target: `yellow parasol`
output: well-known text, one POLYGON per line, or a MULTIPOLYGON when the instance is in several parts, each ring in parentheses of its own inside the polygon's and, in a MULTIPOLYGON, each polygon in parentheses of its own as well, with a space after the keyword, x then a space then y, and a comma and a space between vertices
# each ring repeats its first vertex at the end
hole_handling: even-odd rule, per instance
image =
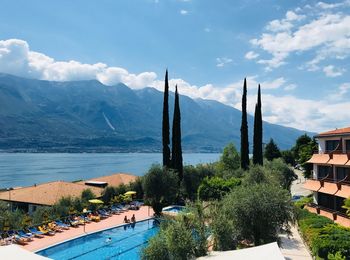
POLYGON ((93 199, 89 200, 90 203, 95 204, 101 204, 105 203, 101 200, 97 199, 93 199))
POLYGON ((136 193, 136 191, 129 191, 124 194, 124 195, 129 196, 137 194, 136 193))

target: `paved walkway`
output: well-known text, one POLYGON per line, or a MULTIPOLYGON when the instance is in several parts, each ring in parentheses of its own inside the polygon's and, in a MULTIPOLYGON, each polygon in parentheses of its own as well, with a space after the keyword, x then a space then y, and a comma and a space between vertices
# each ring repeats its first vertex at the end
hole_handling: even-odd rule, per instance
POLYGON ((102 230, 107 229, 119 225, 123 223, 124 216, 126 215, 129 220, 134 213, 137 221, 147 219, 153 216, 153 209, 147 206, 143 206, 138 210, 130 210, 126 212, 119 215, 114 215, 97 223, 93 222, 85 225, 85 230, 83 225, 76 228, 71 227, 70 229, 65 231, 61 233, 57 233, 53 236, 46 236, 43 238, 36 238, 27 245, 23 246, 23 248, 33 252, 67 240, 81 236, 85 234, 91 233, 102 230))
POLYGON ((289 238, 284 234, 280 236, 281 240, 281 244, 280 248, 282 253, 287 260, 311 260, 312 258, 310 254, 302 240, 296 226, 292 226, 291 230, 292 234, 290 238, 289 238))
POLYGON ((294 172, 298 175, 298 179, 292 183, 291 190, 292 197, 294 195, 301 195, 306 196, 310 194, 311 193, 310 191, 303 188, 303 186, 306 180, 303 175, 302 172, 303 171, 297 170, 295 168, 294 172))
MULTIPOLYGON (((281 246, 280 248, 282 253, 287 260, 301 260, 312 259, 310 254, 302 240, 298 231, 297 226, 292 226, 291 231, 292 233, 289 239, 286 234, 280 235, 281 241, 281 246)), ((305 183, 305 179, 302 174, 301 170, 293 170, 298 175, 298 179, 292 183, 291 191, 292 195, 301 195, 306 196, 310 194, 310 191, 303 188, 303 184, 305 183)))

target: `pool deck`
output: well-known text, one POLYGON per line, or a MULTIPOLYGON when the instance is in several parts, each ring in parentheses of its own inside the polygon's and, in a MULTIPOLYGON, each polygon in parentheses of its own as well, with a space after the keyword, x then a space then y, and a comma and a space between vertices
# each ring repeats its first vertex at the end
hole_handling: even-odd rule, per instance
POLYGON ((43 238, 36 238, 27 245, 21 247, 27 250, 34 252, 44 249, 53 245, 57 244, 88 234, 111 228, 119 225, 123 224, 123 220, 126 215, 129 220, 134 213, 137 222, 143 220, 153 217, 153 211, 151 207, 146 206, 142 206, 139 210, 130 210, 126 212, 119 215, 114 215, 97 223, 93 222, 85 225, 85 233, 84 230, 84 226, 80 226, 76 228, 71 227, 70 229, 65 231, 61 233, 57 233, 53 236, 46 236, 43 238))

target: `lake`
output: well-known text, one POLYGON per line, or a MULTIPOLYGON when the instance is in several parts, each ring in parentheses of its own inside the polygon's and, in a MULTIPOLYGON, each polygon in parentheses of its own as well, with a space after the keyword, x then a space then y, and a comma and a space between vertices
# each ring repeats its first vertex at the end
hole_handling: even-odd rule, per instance
MULTIPOLYGON (((152 164, 162 163, 162 153, 0 153, 0 188, 27 186, 40 183, 59 180, 68 181, 72 181, 84 179, 88 179, 120 172, 129 173, 140 176, 144 175, 152 164)), ((213 162, 219 160, 220 154, 214 153, 187 153, 182 156, 185 165, 213 162)))

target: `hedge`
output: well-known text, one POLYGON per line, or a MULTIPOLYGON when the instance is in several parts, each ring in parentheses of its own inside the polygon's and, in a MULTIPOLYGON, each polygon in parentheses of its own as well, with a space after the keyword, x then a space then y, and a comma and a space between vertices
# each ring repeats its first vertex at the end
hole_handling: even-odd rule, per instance
POLYGON ((304 209, 297 208, 297 215, 299 227, 303 238, 310 248, 314 256, 318 259, 329 259, 330 254, 334 255, 337 254, 342 256, 346 259, 350 259, 350 229, 346 228, 334 223, 329 219, 325 217, 312 213, 304 209))

